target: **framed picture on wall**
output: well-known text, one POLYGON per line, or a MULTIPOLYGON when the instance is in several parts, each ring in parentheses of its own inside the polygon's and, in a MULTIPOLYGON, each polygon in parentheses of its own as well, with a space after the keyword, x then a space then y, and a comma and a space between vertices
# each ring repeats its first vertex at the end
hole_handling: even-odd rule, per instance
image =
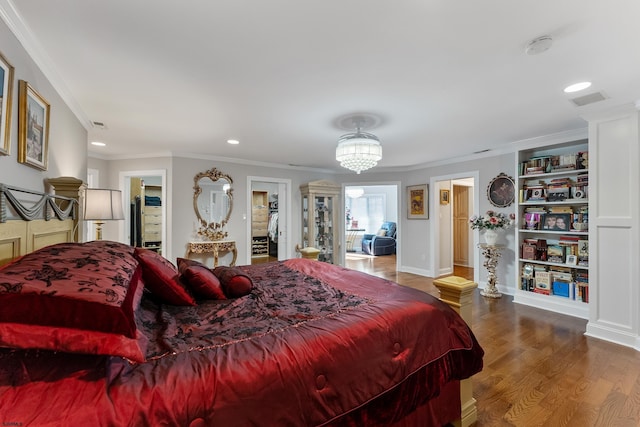
POLYGON ((10 155, 10 135, 11 119, 13 80, 14 68, 0 52, 0 155, 10 155))
POLYGON ((408 219, 428 219, 428 184, 420 184, 422 185, 407 186, 407 215, 408 219))
POLYGON ((50 109, 50 104, 25 81, 19 80, 19 117, 18 140, 18 162, 43 170, 47 170, 48 154, 48 144, 50 109))
POLYGON ((491 204, 497 207, 508 207, 514 202, 515 196, 515 184, 512 178, 504 173, 500 173, 498 176, 491 180, 487 188, 487 197, 491 204))
POLYGON ((450 190, 448 189, 441 189, 440 192, 440 204, 443 205, 449 204, 450 190))

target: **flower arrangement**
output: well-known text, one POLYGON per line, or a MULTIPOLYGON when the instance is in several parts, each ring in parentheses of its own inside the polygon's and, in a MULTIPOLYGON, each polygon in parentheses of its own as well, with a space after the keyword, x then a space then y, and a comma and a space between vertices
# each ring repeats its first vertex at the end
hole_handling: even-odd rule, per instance
POLYGON ((507 217, 504 213, 488 210, 484 216, 473 215, 469 220, 471 228, 480 230, 491 229, 506 229, 512 227, 515 223, 515 214, 511 213, 507 217))

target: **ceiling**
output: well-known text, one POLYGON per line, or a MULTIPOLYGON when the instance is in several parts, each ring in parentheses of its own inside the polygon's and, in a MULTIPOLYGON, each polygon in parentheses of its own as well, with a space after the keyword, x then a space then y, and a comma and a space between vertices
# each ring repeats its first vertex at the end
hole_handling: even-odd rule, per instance
POLYGON ((488 149, 500 150, 515 142, 586 127, 582 114, 640 100, 640 26, 640 3, 636 0, 538 0, 534 1, 386 0, 336 0, 314 1, 288 0, 152 0, 0 0, 3 18, 26 30, 21 39, 89 131, 89 139, 106 142, 106 148, 88 147, 92 156, 118 158, 170 153, 209 156, 343 171, 334 159, 338 137, 354 129, 345 129, 343 117, 356 113, 368 113, 380 118, 369 131, 377 135, 383 144, 383 158, 376 170, 393 170, 432 163, 488 149), (529 41, 544 34, 553 37, 552 48, 535 56, 524 53, 529 41), (579 108, 569 99, 600 91, 607 99, 579 108), (565 85, 585 80, 593 82, 592 87, 576 94, 563 94, 565 85), (106 129, 91 126, 91 122, 104 122, 106 129), (226 144, 228 139, 239 139, 240 145, 226 144))

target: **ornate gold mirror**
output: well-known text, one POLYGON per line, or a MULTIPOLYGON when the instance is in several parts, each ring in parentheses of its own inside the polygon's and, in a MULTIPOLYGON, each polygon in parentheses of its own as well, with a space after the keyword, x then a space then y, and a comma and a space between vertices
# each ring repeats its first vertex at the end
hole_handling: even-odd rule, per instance
POLYGON ((213 168, 205 172, 198 173, 194 178, 194 209, 200 225, 198 230, 198 234, 212 240, 220 240, 227 237, 227 233, 223 230, 230 217, 233 205, 232 190, 232 179, 227 175, 222 173, 215 168, 213 168))

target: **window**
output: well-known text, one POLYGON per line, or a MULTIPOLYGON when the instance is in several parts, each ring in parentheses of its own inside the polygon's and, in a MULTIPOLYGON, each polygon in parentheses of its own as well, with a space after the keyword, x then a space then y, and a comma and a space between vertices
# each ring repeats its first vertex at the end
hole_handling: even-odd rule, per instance
POLYGON ((365 229, 365 233, 375 234, 385 220, 386 208, 386 194, 366 194, 357 198, 346 198, 346 207, 350 222, 347 225, 347 229, 351 227, 352 221, 357 221, 357 227, 353 228, 365 229))

